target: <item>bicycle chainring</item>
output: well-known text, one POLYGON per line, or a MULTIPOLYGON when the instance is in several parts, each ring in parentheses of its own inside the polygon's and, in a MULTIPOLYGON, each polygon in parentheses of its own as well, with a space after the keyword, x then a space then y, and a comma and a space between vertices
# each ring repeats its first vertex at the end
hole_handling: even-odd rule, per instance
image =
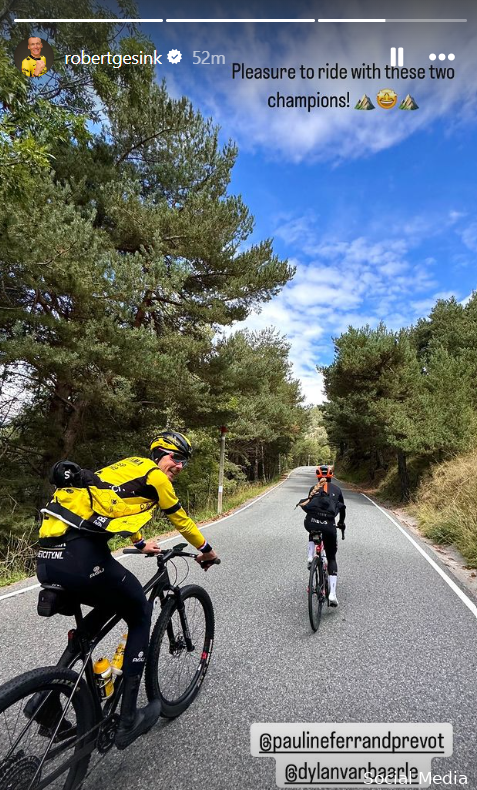
POLYGON ((97 743, 97 749, 99 753, 104 754, 109 751, 114 744, 116 732, 118 728, 119 720, 119 714, 114 713, 110 718, 109 717, 101 727, 99 731, 97 743))

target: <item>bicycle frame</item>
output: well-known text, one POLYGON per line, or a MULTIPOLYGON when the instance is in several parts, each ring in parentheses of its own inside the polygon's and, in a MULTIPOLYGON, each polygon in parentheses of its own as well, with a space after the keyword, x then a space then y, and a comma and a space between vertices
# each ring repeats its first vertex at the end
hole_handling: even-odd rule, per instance
MULTIPOLYGON (((79 660, 83 663, 80 669, 74 669, 75 677, 70 680, 72 688, 68 693, 61 715, 48 735, 49 741, 29 787, 41 790, 85 756, 97 750, 101 753, 106 752, 113 744, 117 716, 116 712, 122 693, 123 681, 121 676, 116 679, 111 697, 106 700, 101 698, 93 668, 92 653, 102 640, 122 619, 118 614, 106 615, 93 636, 88 635, 79 602, 73 611, 77 627, 68 631, 68 644, 56 665, 58 668, 71 670, 79 660), (94 706, 94 712, 88 729, 79 735, 74 725, 63 738, 60 728, 78 691, 82 694, 88 694, 94 706), (44 764, 76 744, 80 747, 69 759, 46 777, 37 781, 44 764)), ((151 605, 153 600, 158 599, 162 610, 169 599, 174 598, 176 608, 180 618, 185 647, 189 653, 195 649, 191 639, 180 586, 171 584, 166 562, 176 557, 196 558, 196 554, 182 551, 187 544, 177 544, 170 551, 143 556, 156 556, 158 570, 142 588, 151 605)), ((10 748, 12 753, 50 696, 50 692, 41 692, 31 699, 23 711, 29 719, 10 748), (33 702, 31 709, 27 712, 28 705, 33 702)), ((175 640, 172 622, 167 624, 167 633, 171 647, 175 640)), ((221 560, 217 558, 210 563, 201 563, 205 568, 210 564, 219 564, 221 560)), ((125 549, 124 553, 142 554, 136 549, 125 549)), ((57 593, 66 597, 68 592, 60 588, 57 593)))
POLYGON ((311 533, 310 537, 315 544, 315 555, 319 558, 323 571, 324 582, 325 588, 325 597, 328 603, 328 571, 327 566, 324 561, 325 550, 323 538, 321 531, 317 531, 316 533, 311 533))
POLYGON ((321 557, 323 552, 325 551, 322 533, 319 531, 310 533, 310 538, 315 544, 315 554, 321 557))
POLYGON ((321 536, 319 542, 315 542, 315 554, 321 556, 322 552, 323 550, 324 552, 324 545, 322 537, 321 536))
MULTIPOLYGON (((106 701, 104 710, 94 674, 92 660, 92 654, 98 645, 103 639, 122 619, 119 615, 113 615, 102 624, 96 634, 92 637, 85 634, 82 630, 84 619, 79 605, 75 613, 76 629, 71 629, 68 633, 68 645, 58 662, 57 666, 71 668, 80 660, 84 663, 79 673, 79 681, 85 676, 87 684, 93 695, 98 720, 107 719, 116 709, 121 695, 122 685, 122 678, 117 678, 114 691, 110 699, 106 701)), ((169 593, 176 598, 182 626, 188 651, 193 649, 187 624, 184 614, 184 608, 181 598, 179 586, 171 585, 166 563, 174 557, 194 557, 194 554, 182 551, 185 544, 179 544, 172 549, 158 555, 144 555, 157 557, 157 570, 153 577, 143 586, 144 593, 149 595, 148 599, 151 604, 154 599, 159 598, 162 610, 169 593)), ((124 549, 124 553, 142 554, 136 549, 124 549)), ((174 636, 168 629, 168 635, 171 640, 174 636)))
MULTIPOLYGON (((74 613, 77 628, 68 631, 68 645, 57 663, 58 667, 72 669, 78 661, 82 662, 74 688, 63 712, 62 720, 66 717, 73 696, 84 677, 93 701, 95 725, 88 735, 97 730, 96 735, 83 749, 92 752, 96 748, 99 731, 105 722, 111 721, 118 707, 122 692, 122 676, 116 679, 112 696, 104 702, 100 695, 93 669, 92 654, 100 642, 123 619, 118 615, 113 615, 106 620, 92 637, 88 636, 82 628, 84 620, 79 603, 74 613)), ((172 549, 159 555, 144 555, 157 557, 157 570, 153 577, 143 586, 144 593, 149 595, 150 604, 156 597, 160 600, 161 610, 170 594, 176 599, 187 650, 194 650, 191 640, 179 586, 171 584, 166 563, 174 557, 195 557, 196 555, 181 550, 188 544, 178 544, 172 549)), ((57 725, 43 758, 43 762, 52 748, 61 723, 61 719, 57 725)), ((172 645, 174 637, 171 624, 167 630, 169 639, 172 645)), ((126 553, 142 554, 136 548, 122 550, 126 553)), ((69 747, 67 741, 55 747, 55 750, 69 747)))

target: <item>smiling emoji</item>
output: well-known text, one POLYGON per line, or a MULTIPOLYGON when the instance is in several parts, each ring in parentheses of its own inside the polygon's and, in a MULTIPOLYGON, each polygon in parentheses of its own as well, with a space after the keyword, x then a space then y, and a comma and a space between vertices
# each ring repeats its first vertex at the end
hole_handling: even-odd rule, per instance
POLYGON ((394 90, 390 89, 381 89, 377 95, 377 102, 380 107, 386 109, 391 109, 396 105, 397 101, 397 95, 394 90))

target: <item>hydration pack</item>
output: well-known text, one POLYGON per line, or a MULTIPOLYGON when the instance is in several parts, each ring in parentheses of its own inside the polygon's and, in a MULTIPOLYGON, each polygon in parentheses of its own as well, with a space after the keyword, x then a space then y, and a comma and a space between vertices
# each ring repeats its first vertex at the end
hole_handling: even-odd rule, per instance
POLYGON ((330 484, 326 483, 320 490, 320 491, 313 495, 310 504, 313 508, 313 512, 328 519, 334 519, 339 511, 340 510, 338 496, 335 492, 333 492, 330 484))
MULTIPOLYGON (((127 525, 127 534, 138 531, 151 517, 158 504, 156 501, 145 502, 141 497, 132 502, 128 496, 128 492, 117 485, 103 481, 98 474, 88 469, 82 468, 75 462, 66 460, 55 463, 50 472, 49 481, 57 487, 52 499, 41 511, 44 517, 54 517, 65 523, 78 529, 89 529, 105 531, 117 531, 127 525)), ((151 461, 151 468, 156 468, 156 464, 151 461)))

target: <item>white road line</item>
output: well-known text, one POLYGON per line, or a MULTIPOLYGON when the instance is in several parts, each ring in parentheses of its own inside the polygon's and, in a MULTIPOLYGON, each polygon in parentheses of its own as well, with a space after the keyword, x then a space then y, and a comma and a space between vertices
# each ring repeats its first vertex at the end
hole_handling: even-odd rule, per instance
MULTIPOLYGON (((290 477, 290 473, 286 478, 255 499, 251 502, 230 514, 200 527, 201 531, 224 521, 242 512, 253 505, 261 499, 273 491, 290 477)), ((40 588, 40 584, 37 584, 9 593, 0 596, 0 601, 12 597, 40 588)), ((161 540, 161 544, 174 540, 180 539, 181 537, 180 532, 179 534, 163 540, 161 540)), ((121 555, 118 557, 114 557, 118 560, 125 560, 138 555, 121 555)))
POLYGON ((382 508, 378 505, 369 497, 365 494, 361 494, 367 499, 391 521, 413 545, 456 594, 477 619, 477 607, 459 587, 439 566, 409 534, 403 527, 382 508))
POLYGON ((25 593, 32 590, 40 588, 40 584, 36 584, 29 587, 24 588, 20 590, 16 591, 0 596, 0 600, 1 600, 25 593))

